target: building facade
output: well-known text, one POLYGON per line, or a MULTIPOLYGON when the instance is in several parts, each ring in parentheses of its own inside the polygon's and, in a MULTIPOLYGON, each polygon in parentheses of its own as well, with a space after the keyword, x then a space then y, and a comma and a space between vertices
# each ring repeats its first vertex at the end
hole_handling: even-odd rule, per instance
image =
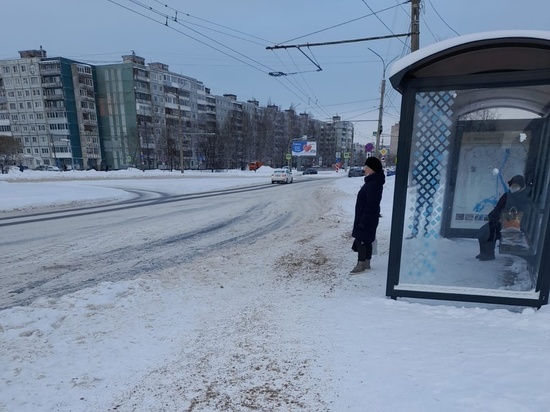
MULTIPOLYGON (((317 120, 307 113, 296 113, 293 107, 283 110, 272 103, 263 108, 257 100, 239 101, 234 94, 214 95, 197 79, 170 71, 168 65, 158 62, 146 64, 144 58, 135 54, 123 55, 121 63, 93 66, 61 57, 47 58, 45 49, 20 51, 20 58, 0 61, 0 136, 15 139, 20 145, 20 163, 30 168, 41 166, 55 166, 62 168, 109 170, 132 167, 141 168, 198 169, 245 168, 249 162, 258 161, 276 167, 287 164, 292 141, 304 138, 317 142, 318 156, 302 160, 308 165, 330 166, 337 162, 348 162, 352 152, 353 138, 353 124, 335 116, 328 122, 317 120)), ((292 163, 297 166, 297 158, 292 163)))
POLYGON ((95 89, 90 65, 63 58, 47 58, 45 49, 19 51, 20 59, 0 60, 0 135, 12 137, 21 145, 21 164, 30 168, 45 166, 80 169, 97 168, 101 161, 101 151, 95 101, 95 89))

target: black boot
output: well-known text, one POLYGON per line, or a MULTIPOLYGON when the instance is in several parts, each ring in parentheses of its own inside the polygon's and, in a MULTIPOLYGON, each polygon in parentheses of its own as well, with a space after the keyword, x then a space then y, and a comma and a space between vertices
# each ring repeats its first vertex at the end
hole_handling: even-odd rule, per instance
POLYGON ((481 241, 480 239, 480 253, 479 257, 475 256, 481 261, 485 261, 494 260, 495 258, 495 249, 496 241, 492 240, 493 241, 481 241))
POLYGON ((484 245, 481 243, 485 243, 482 240, 478 239, 480 252, 479 254, 475 256, 476 259, 480 259, 483 255, 483 249, 484 245))

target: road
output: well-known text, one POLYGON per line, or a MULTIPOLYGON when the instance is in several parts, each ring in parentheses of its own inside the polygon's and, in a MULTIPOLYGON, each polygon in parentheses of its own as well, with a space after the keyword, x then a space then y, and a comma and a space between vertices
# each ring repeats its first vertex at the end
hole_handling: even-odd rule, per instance
POLYGON ((0 280, 0 309, 28 304, 39 297, 56 297, 107 281, 116 281, 135 278, 144 274, 166 270, 196 259, 208 259, 209 255, 229 246, 244 245, 286 229, 311 216, 317 206, 310 200, 318 187, 326 182, 313 180, 296 182, 290 185, 275 185, 265 184, 236 189, 214 191, 190 195, 172 195, 165 193, 129 189, 136 197, 125 202, 10 216, 0 219, 2 235, 0 242, 0 254, 3 258, 0 280))

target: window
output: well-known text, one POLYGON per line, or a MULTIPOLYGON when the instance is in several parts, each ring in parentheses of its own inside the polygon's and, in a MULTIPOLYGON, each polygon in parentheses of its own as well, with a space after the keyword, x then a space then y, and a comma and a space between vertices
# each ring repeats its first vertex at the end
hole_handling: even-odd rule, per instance
POLYGON ((10 72, 9 67, 7 66, 3 66, 2 68, 2 72, 5 74, 9 74, 10 72))

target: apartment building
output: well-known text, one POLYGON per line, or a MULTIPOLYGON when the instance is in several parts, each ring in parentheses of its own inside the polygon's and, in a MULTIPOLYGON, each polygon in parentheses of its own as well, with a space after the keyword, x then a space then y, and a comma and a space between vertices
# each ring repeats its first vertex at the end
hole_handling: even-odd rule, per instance
POLYGON ((340 116, 333 116, 331 121, 325 123, 325 126, 322 135, 322 139, 319 151, 321 152, 323 164, 330 165, 336 162, 349 165, 351 158, 351 154, 353 146, 354 131, 354 127, 352 122, 342 120, 340 116))
POLYGON ((80 169, 97 168, 101 162, 101 155, 92 70, 90 65, 63 58, 47 58, 45 49, 19 51, 20 58, 0 60, 0 135, 12 137, 21 144, 22 151, 20 163, 30 168, 35 168, 41 165, 80 169))
POLYGON ((334 117, 328 122, 316 120, 306 113, 297 114, 293 108, 282 110, 274 104, 263 108, 257 100, 238 101, 236 94, 214 95, 197 79, 170 71, 168 65, 158 62, 145 64, 145 59, 134 53, 122 56, 122 63, 94 66, 61 57, 47 58, 45 49, 21 51, 19 59, 0 60, 0 136, 12 137, 21 144, 20 163, 31 168, 45 165, 78 169, 165 168, 185 169, 214 168, 243 168, 251 161, 262 161, 273 166, 286 165, 291 140, 303 137, 317 141, 319 157, 307 160, 313 164, 330 165, 340 156, 351 151, 353 136, 353 124, 334 117))
POLYGON ((115 169, 128 167, 149 168, 163 167, 186 168, 195 168, 200 161, 198 138, 212 128, 212 112, 216 110, 212 105, 212 100, 207 104, 205 87, 202 82, 190 77, 171 72, 168 65, 157 62, 146 64, 145 59, 135 54, 122 56, 123 62, 109 65, 96 66, 94 69, 97 81, 97 94, 99 109, 99 121, 104 147, 106 165, 115 169))

